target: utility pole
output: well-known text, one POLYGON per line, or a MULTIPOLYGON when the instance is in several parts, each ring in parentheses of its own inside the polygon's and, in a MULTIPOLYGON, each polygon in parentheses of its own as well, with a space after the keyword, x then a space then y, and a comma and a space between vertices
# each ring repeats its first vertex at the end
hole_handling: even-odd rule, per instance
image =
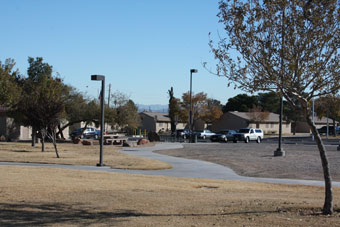
POLYGON ((109 85, 108 98, 108 109, 110 107, 110 103, 111 89, 111 82, 109 85))

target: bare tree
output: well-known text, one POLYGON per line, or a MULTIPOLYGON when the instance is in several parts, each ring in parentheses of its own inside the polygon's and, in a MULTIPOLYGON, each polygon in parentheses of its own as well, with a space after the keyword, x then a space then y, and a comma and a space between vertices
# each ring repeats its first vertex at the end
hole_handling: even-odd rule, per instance
POLYGON ((340 88, 340 58, 339 54, 340 40, 340 0, 321 1, 281 0, 264 1, 258 0, 226 0, 219 3, 219 22, 223 23, 226 36, 220 38, 217 44, 210 40, 211 49, 218 62, 216 66, 216 75, 227 77, 231 84, 246 91, 254 92, 259 91, 273 91, 283 96, 295 110, 303 114, 315 138, 319 150, 325 181, 325 200, 323 208, 323 214, 333 214, 332 181, 325 147, 317 130, 310 117, 311 115, 310 104, 312 99, 330 94, 337 93, 340 88))
POLYGON ((256 127, 258 128, 259 127, 259 123, 263 121, 268 119, 270 113, 267 111, 262 111, 260 107, 256 106, 253 106, 253 108, 249 109, 247 113, 246 113, 251 120, 256 123, 256 127))

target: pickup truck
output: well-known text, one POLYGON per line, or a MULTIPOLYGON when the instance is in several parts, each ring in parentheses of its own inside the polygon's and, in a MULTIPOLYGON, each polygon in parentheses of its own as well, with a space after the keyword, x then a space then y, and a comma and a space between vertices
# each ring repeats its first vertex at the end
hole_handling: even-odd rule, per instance
POLYGON ((233 142, 236 143, 239 141, 243 141, 246 143, 250 142, 251 141, 255 141, 259 144, 264 137, 263 132, 261 129, 247 128, 242 128, 235 134, 234 134, 233 138, 233 142))

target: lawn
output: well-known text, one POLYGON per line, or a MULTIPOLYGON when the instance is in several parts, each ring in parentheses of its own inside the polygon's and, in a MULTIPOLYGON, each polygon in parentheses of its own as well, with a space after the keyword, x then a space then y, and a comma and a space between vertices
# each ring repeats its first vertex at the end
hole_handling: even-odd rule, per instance
POLYGON ((34 226, 38 225, 55 226, 199 226, 340 226, 339 202, 340 188, 334 188, 335 208, 337 212, 331 216, 320 216, 324 195, 323 187, 285 185, 262 183, 252 183, 232 181, 162 177, 103 172, 35 167, 0 166, 0 226, 34 226))
MULTIPOLYGON (((0 226, 34 226, 38 225, 57 226, 199 226, 340 226, 340 188, 334 188, 334 200, 335 214, 331 216, 324 216, 320 214, 324 199, 324 188, 320 187, 232 181, 151 176, 104 172, 98 171, 72 170, 42 167, 0 166, 0 226)), ((33 147, 28 143, 0 143, 0 161, 51 163, 86 165, 97 165, 99 156, 99 146, 87 146, 71 144, 58 144, 61 159, 56 158, 54 150, 51 144, 47 144, 46 152, 42 153, 40 145, 33 147)), ((151 169, 170 168, 167 163, 131 156, 116 151, 122 147, 105 146, 104 150, 105 164, 114 168, 151 169)))
MULTIPOLYGON (((57 158, 52 143, 45 143, 45 152, 41 152, 41 143, 32 148, 31 143, 16 143, 0 142, 0 161, 5 162, 19 162, 42 163, 61 164, 84 165, 95 166, 99 161, 99 145, 95 145, 85 146, 81 144, 62 143, 58 145, 58 150, 61 158, 57 158)), ((112 145, 110 146, 104 146, 104 150, 103 154, 104 164, 113 168, 126 169, 140 169, 145 170, 166 169, 173 168, 169 164, 164 162, 137 157, 116 152, 123 147, 117 147, 112 145)))

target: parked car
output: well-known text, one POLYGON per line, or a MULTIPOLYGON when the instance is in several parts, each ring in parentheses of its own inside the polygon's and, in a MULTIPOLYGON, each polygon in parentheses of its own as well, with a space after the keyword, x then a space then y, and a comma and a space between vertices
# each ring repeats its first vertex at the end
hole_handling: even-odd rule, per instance
POLYGON ((210 140, 213 142, 224 142, 233 141, 233 136, 236 132, 235 130, 231 130, 225 129, 227 130, 223 130, 214 135, 210 137, 210 140))
MULTIPOLYGON (((327 134, 327 126, 324 126, 318 129, 319 134, 327 134)), ((333 135, 334 133, 334 126, 328 126, 328 131, 329 135, 333 135)), ((336 134, 340 134, 340 127, 336 126, 336 134)))
POLYGON ((180 130, 176 130, 176 137, 181 137, 185 139, 189 137, 190 135, 190 130, 188 129, 178 129, 180 130))
POLYGON ((93 138, 98 139, 100 135, 100 130, 96 130, 95 128, 91 128, 89 127, 84 130, 84 128, 79 128, 71 132, 70 136, 73 138, 77 136, 77 137, 84 138, 93 138))
POLYGON ((193 134, 197 135, 197 137, 204 139, 209 138, 214 135, 216 134, 214 133, 209 130, 200 130, 202 131, 197 131, 193 134))
POLYGON ((239 141, 243 141, 246 143, 250 142, 251 141, 255 141, 258 143, 260 143, 262 139, 263 141, 264 136, 263 132, 261 129, 247 128, 241 128, 233 137, 233 142, 236 143, 239 141))

